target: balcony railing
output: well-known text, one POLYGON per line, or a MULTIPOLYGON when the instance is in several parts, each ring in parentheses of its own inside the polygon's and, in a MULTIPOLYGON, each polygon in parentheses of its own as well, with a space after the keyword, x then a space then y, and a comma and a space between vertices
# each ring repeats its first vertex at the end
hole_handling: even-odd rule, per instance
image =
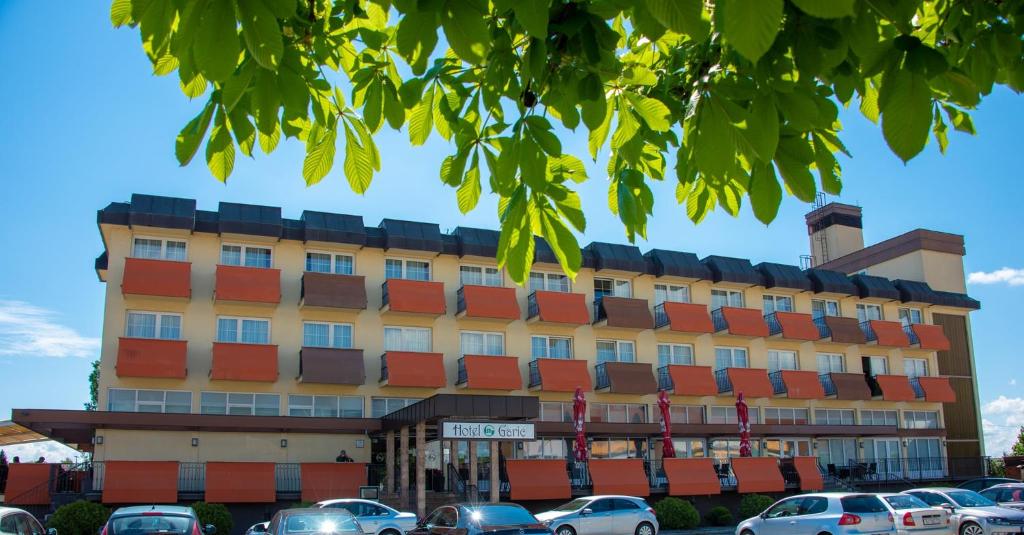
POLYGON ((912 388, 915 394, 915 398, 921 399, 925 398, 925 394, 924 390, 921 385, 918 377, 914 376, 915 377, 909 377, 909 381, 912 388))
MULTIPOLYGON (((179 462, 177 490, 179 494, 200 494, 205 492, 206 464, 201 462, 179 462)), ((302 492, 301 469, 301 463, 276 463, 275 468, 275 489, 278 494, 296 494, 302 492)), ((105 463, 100 461, 91 462, 91 489, 92 493, 103 491, 105 478, 105 463)))
POLYGON ((720 307, 711 311, 711 315, 714 331, 717 332, 723 331, 728 329, 728 323, 725 318, 723 311, 720 307))
POLYGON ((836 386, 832 378, 831 373, 825 373, 823 374, 819 374, 819 381, 823 389, 826 396, 830 396, 837 395, 837 391, 836 386))
POLYGON ((659 368, 658 369, 658 386, 659 390, 674 390, 674 383, 672 378, 669 372, 669 366, 664 366, 659 368))
POLYGON ((536 297, 536 292, 531 292, 528 296, 528 311, 527 318, 531 318, 539 316, 539 308, 536 297))
POLYGON ((458 368, 457 379, 455 383, 456 385, 468 383, 468 375, 465 364, 465 357, 460 357, 458 360, 458 368))
POLYGON ((541 378, 538 361, 535 359, 529 362, 529 382, 528 387, 532 388, 541 386, 541 378))
POLYGON ((769 328, 769 335, 772 336, 782 334, 782 327, 779 321, 775 312, 764 315, 765 322, 766 322, 769 328))
POLYGON ((824 316, 819 317, 814 317, 812 320, 817 328, 819 333, 819 337, 823 339, 827 338, 831 338, 832 334, 831 329, 827 324, 824 316))
POLYGON ((769 379, 771 383, 773 389, 773 393, 777 395, 783 394, 787 394, 787 389, 784 381, 782 375, 782 370, 769 373, 769 379))
POLYGON ((380 370, 380 377, 379 381, 382 382, 388 380, 389 376, 389 373, 387 361, 387 353, 385 353, 380 356, 381 369, 380 370))
POLYGON ((462 313, 466 311, 466 302, 464 292, 464 287, 460 286, 457 291, 457 307, 456 314, 462 313))
POLYGON ((719 393, 727 393, 732 391, 732 385, 728 373, 728 369, 720 369, 714 371, 715 379, 719 393))
POLYGON ((602 389, 610 388, 610 379, 606 369, 606 362, 602 362, 595 365, 596 376, 596 384, 595 389, 599 390, 602 389))
POLYGON ((387 281, 386 281, 381 284, 382 292, 382 302, 381 307, 389 305, 389 293, 387 281))
POLYGON ((870 323, 871 320, 866 320, 859 324, 860 328, 864 334, 867 342, 873 342, 877 341, 877 337, 875 332, 870 323))
POLYGON ((664 326, 669 325, 670 321, 666 312, 664 302, 659 304, 655 305, 654 310, 655 328, 659 328, 664 326))
POLYGON ((907 336, 911 345, 919 345, 920 341, 917 335, 914 331, 911 324, 903 324, 903 331, 907 336))

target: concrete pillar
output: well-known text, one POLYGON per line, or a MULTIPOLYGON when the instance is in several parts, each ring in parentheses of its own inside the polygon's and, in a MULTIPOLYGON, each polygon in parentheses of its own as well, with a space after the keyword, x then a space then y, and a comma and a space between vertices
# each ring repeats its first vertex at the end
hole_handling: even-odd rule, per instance
POLYGON ((403 509, 408 510, 410 502, 409 497, 409 427, 405 426, 400 429, 400 482, 399 480, 400 487, 399 491, 400 501, 403 509))
POLYGON ((385 488, 384 495, 389 496, 393 494, 395 490, 395 434, 393 430, 386 433, 386 451, 385 488))
MULTIPOLYGON (((468 485, 475 490, 478 485, 477 462, 476 442, 471 439, 468 443, 468 456, 469 460, 468 464, 469 478, 468 485)), ((477 496, 471 496, 468 498, 472 501, 476 500, 477 496)))
POLYGON ((415 434, 416 454, 416 481, 417 503, 417 514, 419 518, 424 518, 426 514, 426 493, 425 452, 426 423, 420 422, 416 424, 415 434))
POLYGON ((499 441, 490 441, 490 454, 491 466, 489 487, 490 485, 490 503, 498 503, 500 500, 500 484, 499 441))

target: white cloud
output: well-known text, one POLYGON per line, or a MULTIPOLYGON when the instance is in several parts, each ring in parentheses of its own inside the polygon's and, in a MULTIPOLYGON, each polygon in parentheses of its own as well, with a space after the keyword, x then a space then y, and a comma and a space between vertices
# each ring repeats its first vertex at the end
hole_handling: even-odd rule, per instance
POLYGON ((99 339, 83 336, 73 329, 61 324, 53 311, 32 305, 21 301, 7 300, 0 300, 0 355, 97 358, 100 345, 99 339))
POLYGON ((1024 398, 1009 398, 1002 395, 987 403, 983 404, 981 408, 983 433, 985 438, 986 454, 993 456, 998 456, 1008 451, 1016 441, 1020 429, 1024 424, 1024 398))
POLYGON ((54 441, 44 441, 40 442, 8 446, 1 448, 5 453, 9 462, 16 456, 20 457, 20 462, 25 463, 31 463, 36 461, 40 457, 44 457, 47 462, 59 462, 67 459, 76 460, 81 460, 81 453, 58 442, 54 441))
POLYGON ((1012 286, 1017 286, 1024 285, 1024 269, 1017 269, 1006 267, 990 272, 973 272, 968 275, 968 283, 975 284, 991 284, 1006 283, 1012 286))

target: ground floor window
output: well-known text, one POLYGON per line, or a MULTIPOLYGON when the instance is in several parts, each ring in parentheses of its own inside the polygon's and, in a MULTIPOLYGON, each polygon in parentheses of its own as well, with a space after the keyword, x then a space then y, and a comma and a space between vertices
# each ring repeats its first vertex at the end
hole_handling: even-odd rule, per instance
POLYGON ((811 456, 811 444, 809 439, 777 438, 769 438, 764 440, 764 449, 763 454, 767 456, 778 457, 786 457, 807 456, 811 456))
MULTIPOLYGON (((726 439, 712 439, 708 441, 708 449, 713 460, 716 465, 729 465, 729 457, 740 457, 740 440, 737 438, 728 438, 726 439)), ((751 444, 752 456, 761 456, 762 454, 759 440, 751 440, 751 444)))
MULTIPOLYGON (((706 457, 706 445, 704 439, 690 438, 673 438, 672 443, 676 453, 676 457, 682 458, 706 457)), ((654 440, 651 445, 652 449, 660 451, 661 445, 661 440, 654 440)))
POLYGON ((417 402, 421 400, 415 398, 372 398, 371 403, 371 418, 380 418, 390 413, 417 402))
POLYGON ((590 445, 590 453, 592 458, 599 459, 642 458, 647 448, 647 438, 601 438, 599 439, 593 439, 590 445))
POLYGON ((302 416, 356 418, 363 418, 363 398, 356 396, 288 395, 288 416, 302 416))
POLYGON ((280 396, 275 394, 224 392, 201 392, 201 414, 208 414, 246 415, 267 416, 278 416, 280 412, 280 396))
POLYGON ((192 392, 181 391, 145 390, 123 389, 108 389, 108 411, 133 412, 171 413, 190 413, 192 404, 192 392))
POLYGON ((518 442, 515 451, 515 458, 522 459, 570 459, 570 455, 571 449, 566 439, 538 439, 540 440, 518 442))
POLYGON ((839 438, 837 439, 819 439, 817 442, 817 455, 819 459, 819 464, 827 467, 830 474, 835 474, 836 467, 847 466, 857 461, 857 451, 856 440, 852 438, 839 438))

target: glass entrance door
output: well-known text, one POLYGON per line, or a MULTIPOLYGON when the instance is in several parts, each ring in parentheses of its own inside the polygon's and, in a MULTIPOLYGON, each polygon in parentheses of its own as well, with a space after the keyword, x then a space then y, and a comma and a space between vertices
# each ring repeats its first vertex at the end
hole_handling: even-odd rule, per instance
POLYGON ((867 464, 866 477, 870 479, 889 480, 903 478, 903 467, 901 461, 901 452, 899 439, 894 438, 890 439, 883 438, 879 439, 865 439, 865 460, 867 464))
POLYGON ((937 479, 945 476, 945 462, 943 458, 940 440, 935 438, 908 439, 907 453, 908 475, 911 479, 937 479))

